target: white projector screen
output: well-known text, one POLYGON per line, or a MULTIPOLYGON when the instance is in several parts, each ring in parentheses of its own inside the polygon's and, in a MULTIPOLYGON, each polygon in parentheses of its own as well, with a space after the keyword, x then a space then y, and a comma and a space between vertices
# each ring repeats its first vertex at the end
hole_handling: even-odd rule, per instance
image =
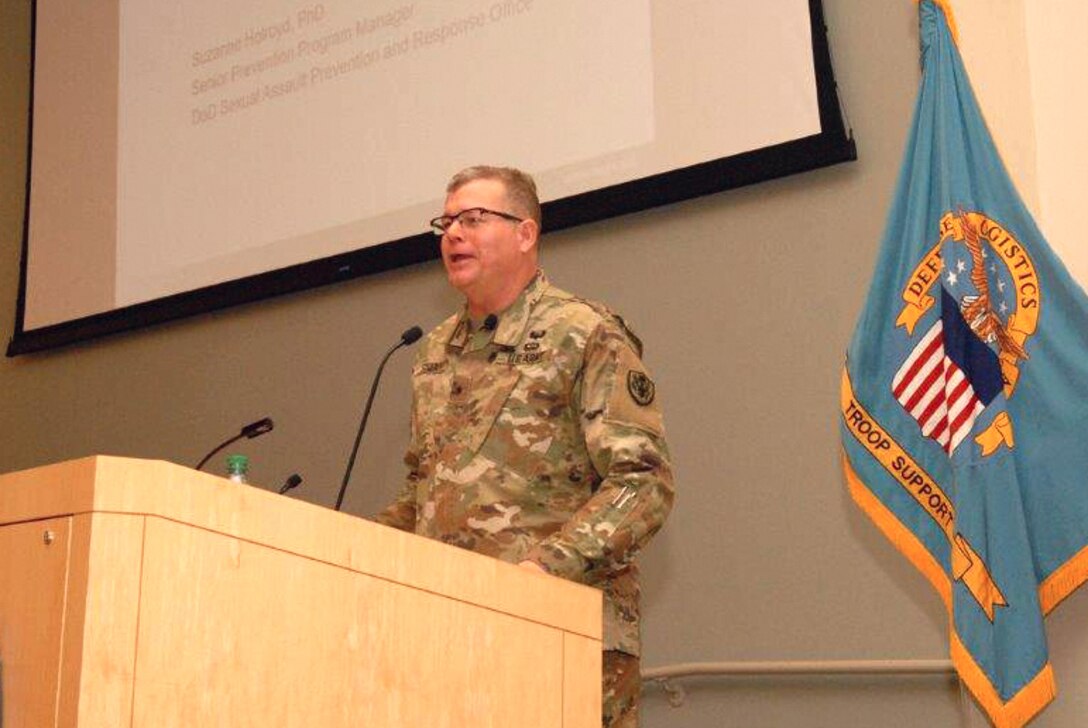
POLYGON ((856 158, 838 113, 819 0, 371 0, 185 0, 36 0, 28 210, 18 318, 9 356, 438 257, 425 222, 441 210, 443 185, 453 172, 474 162, 516 165, 537 177, 548 231, 856 158))

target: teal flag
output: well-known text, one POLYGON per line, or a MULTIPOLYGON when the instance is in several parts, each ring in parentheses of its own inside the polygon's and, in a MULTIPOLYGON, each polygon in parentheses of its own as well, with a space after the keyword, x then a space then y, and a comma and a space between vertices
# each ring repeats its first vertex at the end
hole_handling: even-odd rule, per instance
POLYGON ((1006 172, 976 102, 954 40, 946 2, 920 2, 923 77, 903 163, 866 304, 850 344, 842 380, 841 421, 844 472, 854 500, 936 588, 950 610, 950 653, 960 676, 996 727, 1021 727, 1054 698, 1056 690, 1046 642, 1043 617, 1087 578, 1088 564, 1088 299, 1047 245, 1006 172))

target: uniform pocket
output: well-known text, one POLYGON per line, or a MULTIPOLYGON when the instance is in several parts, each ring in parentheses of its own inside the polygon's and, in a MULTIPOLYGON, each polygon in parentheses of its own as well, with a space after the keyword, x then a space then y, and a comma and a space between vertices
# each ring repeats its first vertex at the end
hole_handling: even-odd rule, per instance
POLYGON ((480 450, 519 380, 521 374, 515 367, 490 373, 486 381, 470 384, 472 390, 466 403, 464 415, 461 419, 459 431, 454 439, 460 442, 467 455, 473 456, 480 450))

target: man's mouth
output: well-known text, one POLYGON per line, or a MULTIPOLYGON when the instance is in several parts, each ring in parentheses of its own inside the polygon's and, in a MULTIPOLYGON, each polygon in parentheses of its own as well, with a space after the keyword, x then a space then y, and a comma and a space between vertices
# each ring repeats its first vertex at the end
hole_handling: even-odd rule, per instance
POLYGON ((467 260, 471 260, 473 256, 469 254, 465 253, 454 253, 449 256, 450 263, 459 263, 467 260))

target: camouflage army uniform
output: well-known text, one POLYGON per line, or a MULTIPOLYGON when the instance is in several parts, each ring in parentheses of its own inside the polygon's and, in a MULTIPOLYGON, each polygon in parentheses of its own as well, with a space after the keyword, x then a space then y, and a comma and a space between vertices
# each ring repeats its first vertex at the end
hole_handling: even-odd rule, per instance
MULTIPOLYGON (((552 574, 600 588, 604 594, 604 649, 635 657, 634 714, 637 710, 637 657, 640 651, 638 569, 633 557, 661 526, 673 501, 672 474, 653 384, 639 358, 640 344, 619 319, 601 306, 555 289, 540 271, 492 329, 474 327, 465 312, 451 317, 427 335, 413 370, 413 405, 407 481, 394 502, 376 517, 379 522, 511 562, 533 560, 552 574)), ((613 702, 630 703, 632 695, 613 695, 613 702)), ((629 675, 617 684, 630 692, 632 682, 629 675)))

